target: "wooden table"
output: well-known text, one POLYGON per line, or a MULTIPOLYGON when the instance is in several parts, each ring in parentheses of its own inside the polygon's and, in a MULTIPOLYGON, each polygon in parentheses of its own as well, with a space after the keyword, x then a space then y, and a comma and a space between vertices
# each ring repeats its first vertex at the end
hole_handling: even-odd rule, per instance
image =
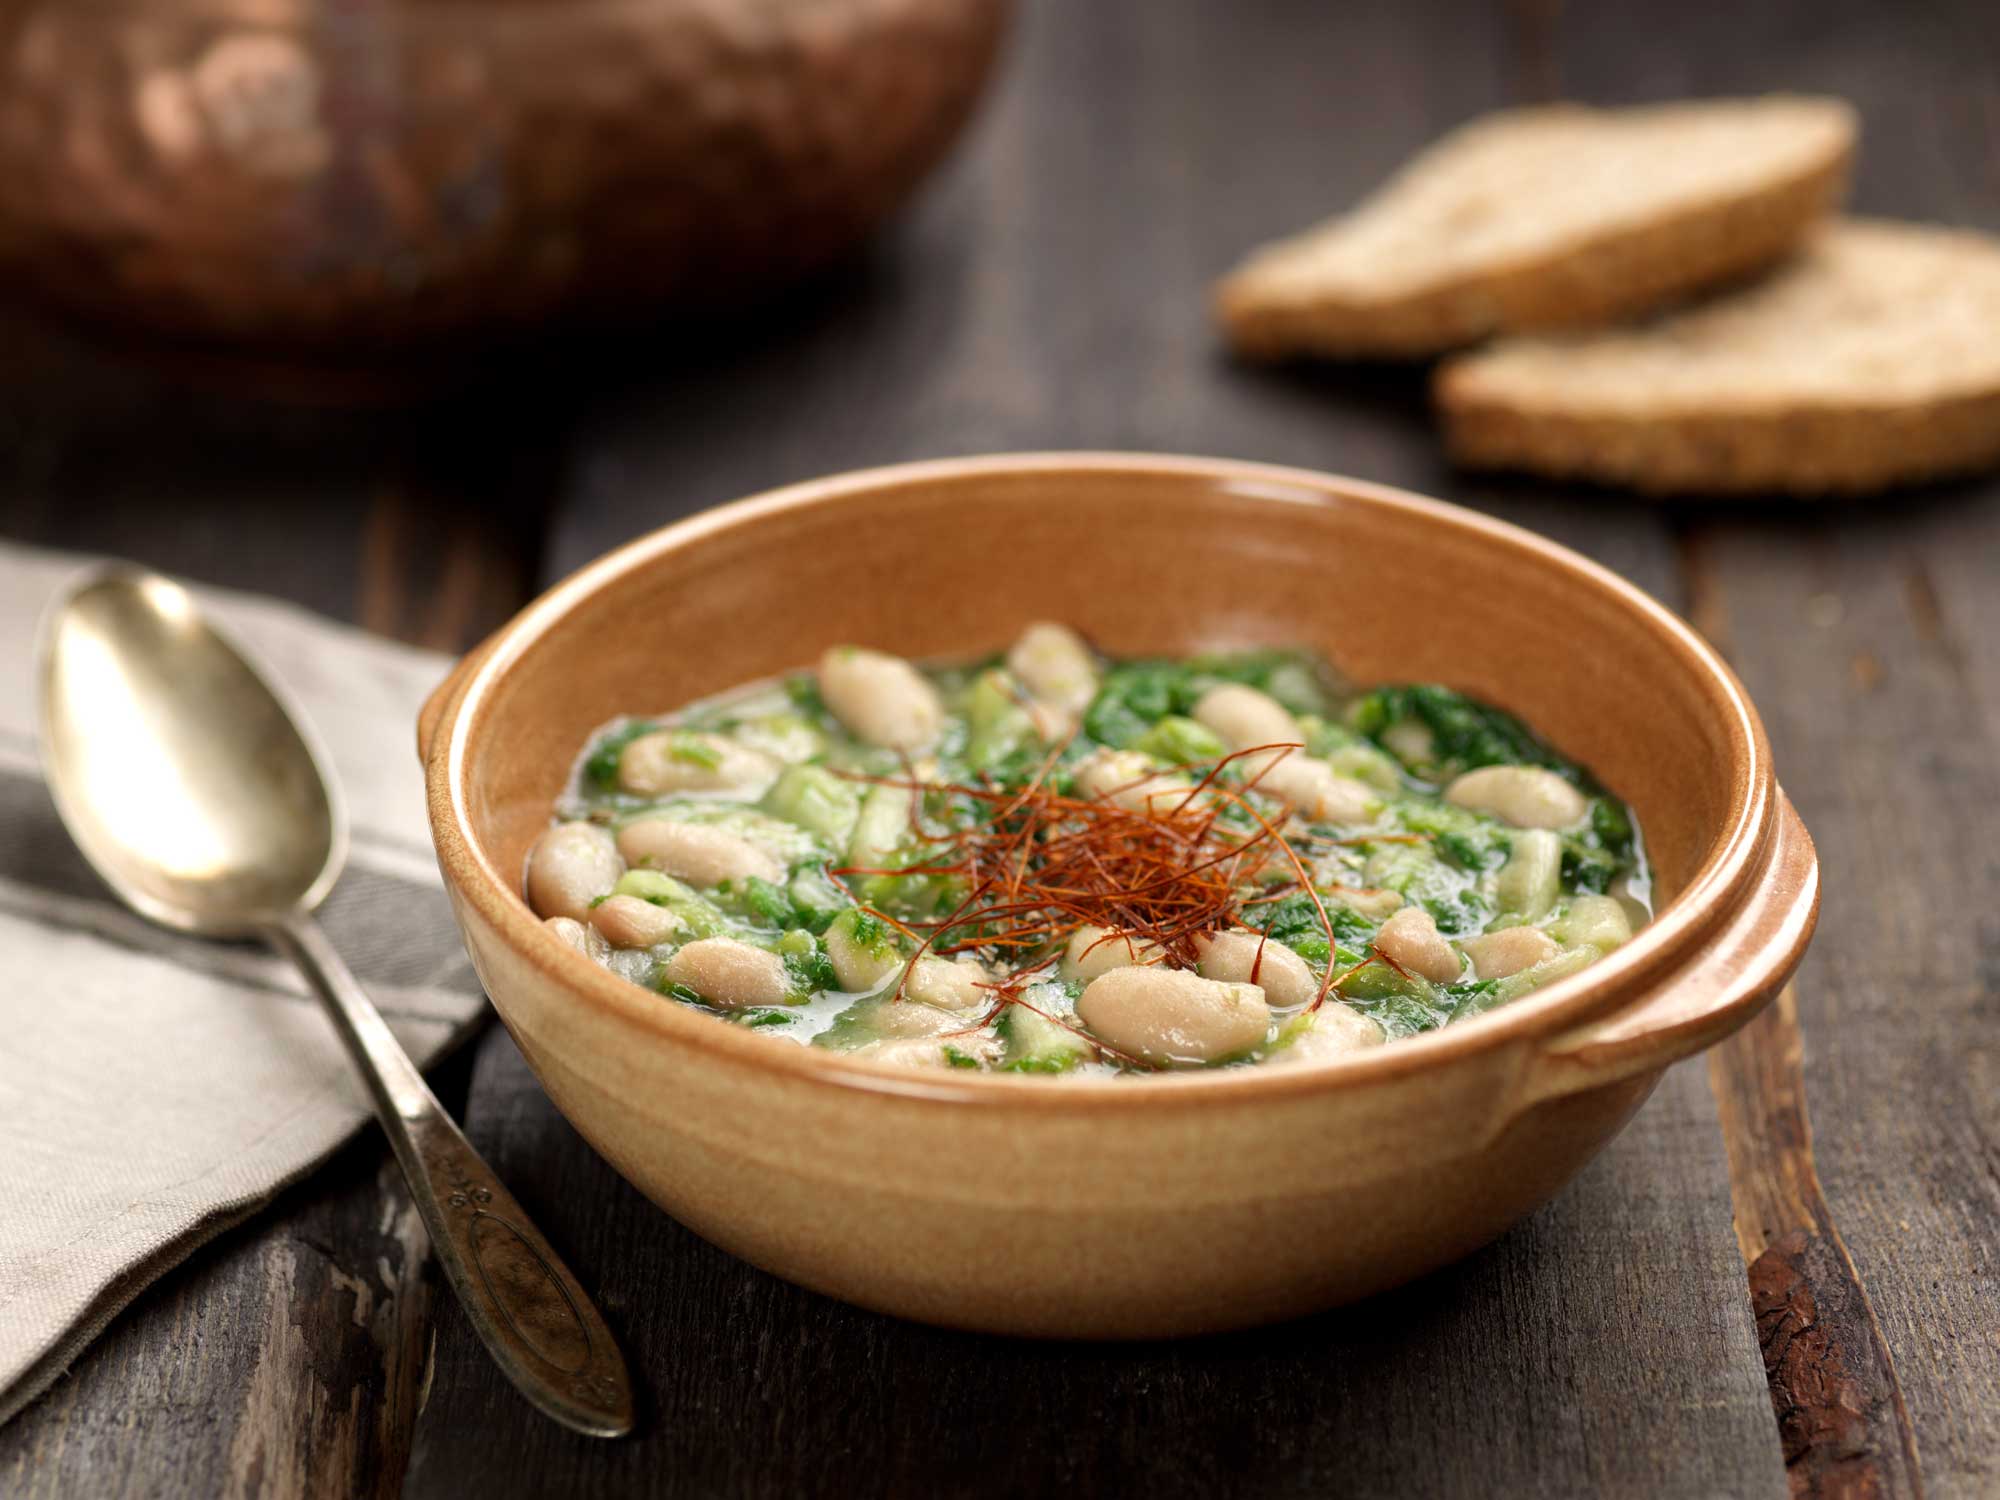
MULTIPOLYGON (((1845 93, 1867 117, 1856 199, 1865 210, 2000 227, 2000 35, 1987 0, 1889 8, 1858 0, 1739 6, 1219 3, 1095 0, 1028 10, 1004 81, 963 152, 903 224, 854 265, 744 326, 517 368, 494 386, 418 414, 270 410, 118 366, 57 339, 20 337, 0 420, 0 530, 29 541, 127 553, 197 578, 267 590, 412 641, 461 649, 544 583, 631 534, 760 487, 858 465, 979 450, 1086 447, 1222 453, 1343 471, 1448 497, 1541 529, 1601 559, 1689 615, 1735 662, 1766 716, 1783 778, 1818 840, 1827 878, 1823 923, 1794 991, 1734 1042, 1671 1073, 1631 1130, 1556 1203, 1464 1265, 1360 1308, 1257 1334, 1154 1347, 1040 1347, 936 1332, 853 1311, 771 1279, 710 1248, 643 1203, 555 1116, 498 1027, 440 1072, 471 1133, 605 1302, 645 1387, 641 1435, 610 1447, 569 1438, 531 1416, 486 1362, 429 1267, 423 1236, 375 1134, 145 1294, 49 1396, 0 1433, 0 1494, 796 1495, 861 1487, 899 1494, 1280 1493, 1773 1496, 1793 1494, 1993 1496, 2000 1477, 2000 484, 1957 485, 1858 506, 1683 508, 1453 474, 1437 457, 1413 369, 1252 371, 1219 357, 1203 313, 1204 284, 1245 246, 1349 200, 1437 131, 1480 109, 1562 93, 1609 101, 1786 87, 1845 93)), ((1327 586, 1379 585, 1383 561, 1359 557, 1327 586)))

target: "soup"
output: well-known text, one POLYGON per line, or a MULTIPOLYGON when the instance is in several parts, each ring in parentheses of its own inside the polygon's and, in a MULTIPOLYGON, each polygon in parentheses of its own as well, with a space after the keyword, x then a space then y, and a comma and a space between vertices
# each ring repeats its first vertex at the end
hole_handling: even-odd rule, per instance
POLYGON ((527 900, 564 942, 632 982, 737 1026, 898 1066, 1063 1076, 1304 1065, 1466 1020, 1574 972, 1625 942, 1651 915, 1641 834, 1627 806, 1511 716, 1433 683, 1348 690, 1322 660, 1301 651, 1255 651, 1176 659, 1106 660, 1062 624, 1031 625, 1001 658, 927 668, 863 646, 833 647, 812 671, 744 687, 663 717, 619 720, 592 736, 526 869, 527 900))

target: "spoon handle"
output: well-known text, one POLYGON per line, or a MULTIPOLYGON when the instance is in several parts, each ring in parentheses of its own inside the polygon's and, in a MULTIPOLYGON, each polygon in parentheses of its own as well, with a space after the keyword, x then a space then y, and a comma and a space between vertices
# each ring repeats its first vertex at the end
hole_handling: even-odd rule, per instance
POLYGON ((634 1420, 631 1387, 624 1359, 597 1309, 539 1231, 446 1113, 380 1014, 312 918, 297 912, 267 934, 274 945, 294 960, 324 1001, 367 1083, 446 1277, 484 1344, 514 1385, 539 1409, 567 1427, 588 1435, 611 1437, 627 1434, 634 1420))

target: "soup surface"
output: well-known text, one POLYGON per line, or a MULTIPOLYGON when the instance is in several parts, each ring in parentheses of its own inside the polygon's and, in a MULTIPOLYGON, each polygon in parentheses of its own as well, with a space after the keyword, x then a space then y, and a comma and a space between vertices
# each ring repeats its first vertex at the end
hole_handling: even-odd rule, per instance
POLYGON ((1062 624, 1031 625, 1000 659, 926 669, 867 647, 834 647, 811 672, 746 687, 662 717, 619 720, 594 736, 526 870, 527 899, 564 941, 632 982, 746 1028, 904 1066, 1070 1075, 1309 1063, 1464 1020, 1573 972, 1624 942, 1650 916, 1648 867, 1630 810, 1512 717, 1435 684, 1347 691, 1319 658, 1289 650, 1109 662, 1062 624))

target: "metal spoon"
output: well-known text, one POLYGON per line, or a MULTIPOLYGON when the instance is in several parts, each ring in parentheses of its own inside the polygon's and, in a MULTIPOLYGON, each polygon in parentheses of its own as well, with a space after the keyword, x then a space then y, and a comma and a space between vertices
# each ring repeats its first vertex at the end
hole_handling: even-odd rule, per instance
POLYGON ((135 567, 112 565, 93 571, 53 604, 43 622, 40 683, 41 749, 47 781, 66 826, 92 865, 125 902, 149 919, 176 930, 218 937, 259 936, 296 962, 318 993, 363 1075, 449 1282, 491 1354, 519 1390, 548 1416, 586 1435, 621 1436, 633 1425, 630 1382, 623 1358, 595 1306, 495 1175, 466 1141, 310 915, 338 878, 346 852, 345 820, 333 776, 303 723, 178 585, 135 567))

